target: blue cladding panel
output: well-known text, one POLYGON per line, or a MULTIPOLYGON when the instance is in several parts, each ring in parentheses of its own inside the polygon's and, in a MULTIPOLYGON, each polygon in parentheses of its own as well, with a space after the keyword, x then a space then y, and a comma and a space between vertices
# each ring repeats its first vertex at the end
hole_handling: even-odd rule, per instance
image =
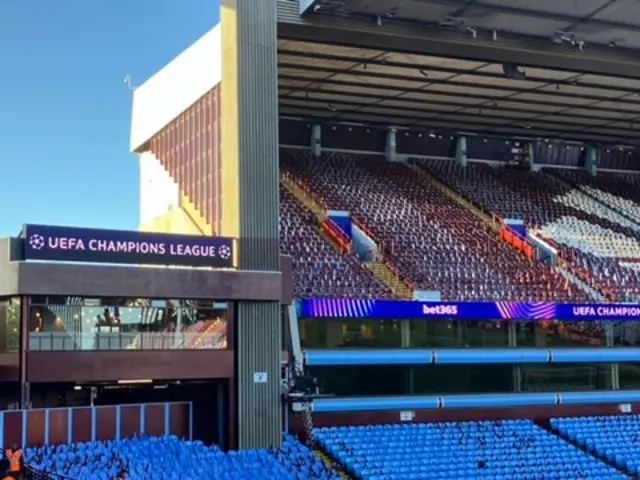
POLYGON ((443 408, 495 407, 535 406, 544 405, 553 405, 557 404, 557 395, 550 393, 541 393, 537 394, 499 394, 477 395, 459 395, 447 396, 442 398, 443 408))
POLYGON ((640 402, 640 391, 636 390, 634 391, 615 391, 593 392, 583 392, 563 393, 559 395, 561 404, 594 404, 629 403, 640 402))
POLYGON ((640 348, 586 348, 584 349, 563 349, 551 351, 552 359, 552 363, 576 363, 599 362, 627 362, 640 361, 640 348))
POLYGON ((353 365, 410 365, 431 364, 433 359, 431 350, 310 350, 306 352, 306 364, 312 366, 330 366, 353 365))
POLYGON ((440 364, 500 364, 523 363, 547 363, 549 360, 549 351, 545 349, 453 349, 451 350, 439 350, 435 351, 435 363, 440 364))
POLYGON ((361 398, 334 398, 316 399, 313 403, 314 412, 352 412, 369 411, 402 410, 437 409, 439 405, 439 397, 407 397, 383 397, 361 398))

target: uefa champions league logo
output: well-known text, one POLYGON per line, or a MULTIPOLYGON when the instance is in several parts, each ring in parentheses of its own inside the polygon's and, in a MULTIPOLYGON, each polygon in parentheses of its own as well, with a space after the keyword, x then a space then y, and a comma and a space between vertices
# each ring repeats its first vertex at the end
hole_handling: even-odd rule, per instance
POLYGON ((44 257, 75 261, 96 261, 120 263, 142 263, 146 261, 187 262, 186 265, 206 265, 207 263, 229 265, 233 256, 233 247, 232 240, 227 238, 213 239, 196 239, 192 237, 164 235, 158 236, 136 233, 125 235, 121 234, 111 238, 107 235, 90 234, 89 231, 74 235, 74 231, 58 233, 51 233, 45 230, 37 230, 25 236, 25 247, 32 256, 40 259, 44 257))
POLYGON ((220 257, 221 258, 225 260, 229 259, 231 256, 231 249, 228 245, 224 245, 220 247, 219 248, 218 253, 220 257))
POLYGON ((30 236, 29 240, 29 244, 32 249, 36 250, 40 250, 44 248, 45 246, 45 239, 42 235, 36 234, 30 236))

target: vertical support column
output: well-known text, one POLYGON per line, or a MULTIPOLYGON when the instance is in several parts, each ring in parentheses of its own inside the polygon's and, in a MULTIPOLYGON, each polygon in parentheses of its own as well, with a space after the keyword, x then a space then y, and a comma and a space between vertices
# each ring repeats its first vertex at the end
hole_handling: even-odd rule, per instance
POLYGON ((586 153, 585 164, 585 169, 590 175, 595 176, 597 175, 597 152, 595 147, 587 147, 586 153))
MULTIPOLYGON (((239 238, 234 265, 242 269, 280 271, 279 234, 279 190, 278 131, 276 2, 272 0, 256 2, 252 0, 223 0, 221 8, 222 52, 221 119, 222 127, 221 150, 222 206, 221 235, 239 238)), ((243 449, 279 446, 281 441, 280 363, 282 330, 279 301, 266 302, 241 302, 237 304, 235 333, 237 398, 238 446, 243 449)))
POLYGON ((396 148, 397 133, 396 129, 391 129, 387 132, 386 143, 386 158, 388 162, 393 162, 397 161, 397 146, 396 148))
POLYGON ((462 136, 458 136, 456 146, 456 162, 463 166, 467 166, 467 141, 466 137, 462 136))
POLYGON ((20 408, 25 409, 30 408, 30 385, 28 381, 27 369, 29 336, 30 297, 23 295, 20 299, 20 320, 19 327, 20 331, 19 360, 20 399, 20 408))
POLYGON ((312 128, 311 135, 311 148, 312 152, 315 157, 320 157, 322 150, 322 144, 321 140, 322 132, 321 125, 315 123, 312 128))
POLYGON ((534 146, 532 142, 529 142, 526 146, 530 162, 530 169, 531 171, 535 171, 535 159, 534 150, 535 152, 534 146))

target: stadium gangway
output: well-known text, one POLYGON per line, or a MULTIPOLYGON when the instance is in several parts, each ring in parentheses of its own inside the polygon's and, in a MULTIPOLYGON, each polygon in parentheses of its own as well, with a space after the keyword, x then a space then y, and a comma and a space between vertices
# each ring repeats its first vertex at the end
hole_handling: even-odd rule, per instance
MULTIPOLYGON (((595 391, 555 392, 533 393, 475 394, 447 395, 417 395, 373 397, 340 397, 318 398, 311 401, 311 408, 314 413, 339 413, 385 411, 411 412, 418 410, 446 410, 462 408, 495 408, 552 406, 565 405, 594 405, 615 404, 620 405, 640 402, 640 390, 612 391, 595 391)), ((293 404, 292 411, 300 411, 298 405, 293 404)))
POLYGON ((304 351, 304 361, 306 366, 353 366, 396 365, 434 365, 500 364, 591 363, 640 362, 640 348, 615 347, 599 348, 560 348, 556 349, 540 348, 476 348, 454 349, 311 349, 304 351))

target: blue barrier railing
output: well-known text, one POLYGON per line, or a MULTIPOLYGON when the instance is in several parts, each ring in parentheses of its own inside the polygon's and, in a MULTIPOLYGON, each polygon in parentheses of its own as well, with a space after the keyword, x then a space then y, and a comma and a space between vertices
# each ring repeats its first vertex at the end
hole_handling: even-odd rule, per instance
POLYGON ((428 410, 466 408, 492 408, 573 405, 606 404, 619 404, 640 402, 640 390, 630 390, 628 391, 570 392, 560 393, 518 393, 429 396, 375 397, 322 398, 313 400, 313 411, 319 413, 341 413, 371 411, 409 410, 428 410))
POLYGON ((557 349, 537 348, 437 349, 396 349, 374 350, 365 349, 359 350, 332 349, 322 350, 307 350, 304 354, 305 362, 307 366, 402 365, 456 364, 513 364, 526 363, 531 364, 554 363, 602 363, 625 362, 640 362, 640 348, 615 348, 575 348, 557 349))

